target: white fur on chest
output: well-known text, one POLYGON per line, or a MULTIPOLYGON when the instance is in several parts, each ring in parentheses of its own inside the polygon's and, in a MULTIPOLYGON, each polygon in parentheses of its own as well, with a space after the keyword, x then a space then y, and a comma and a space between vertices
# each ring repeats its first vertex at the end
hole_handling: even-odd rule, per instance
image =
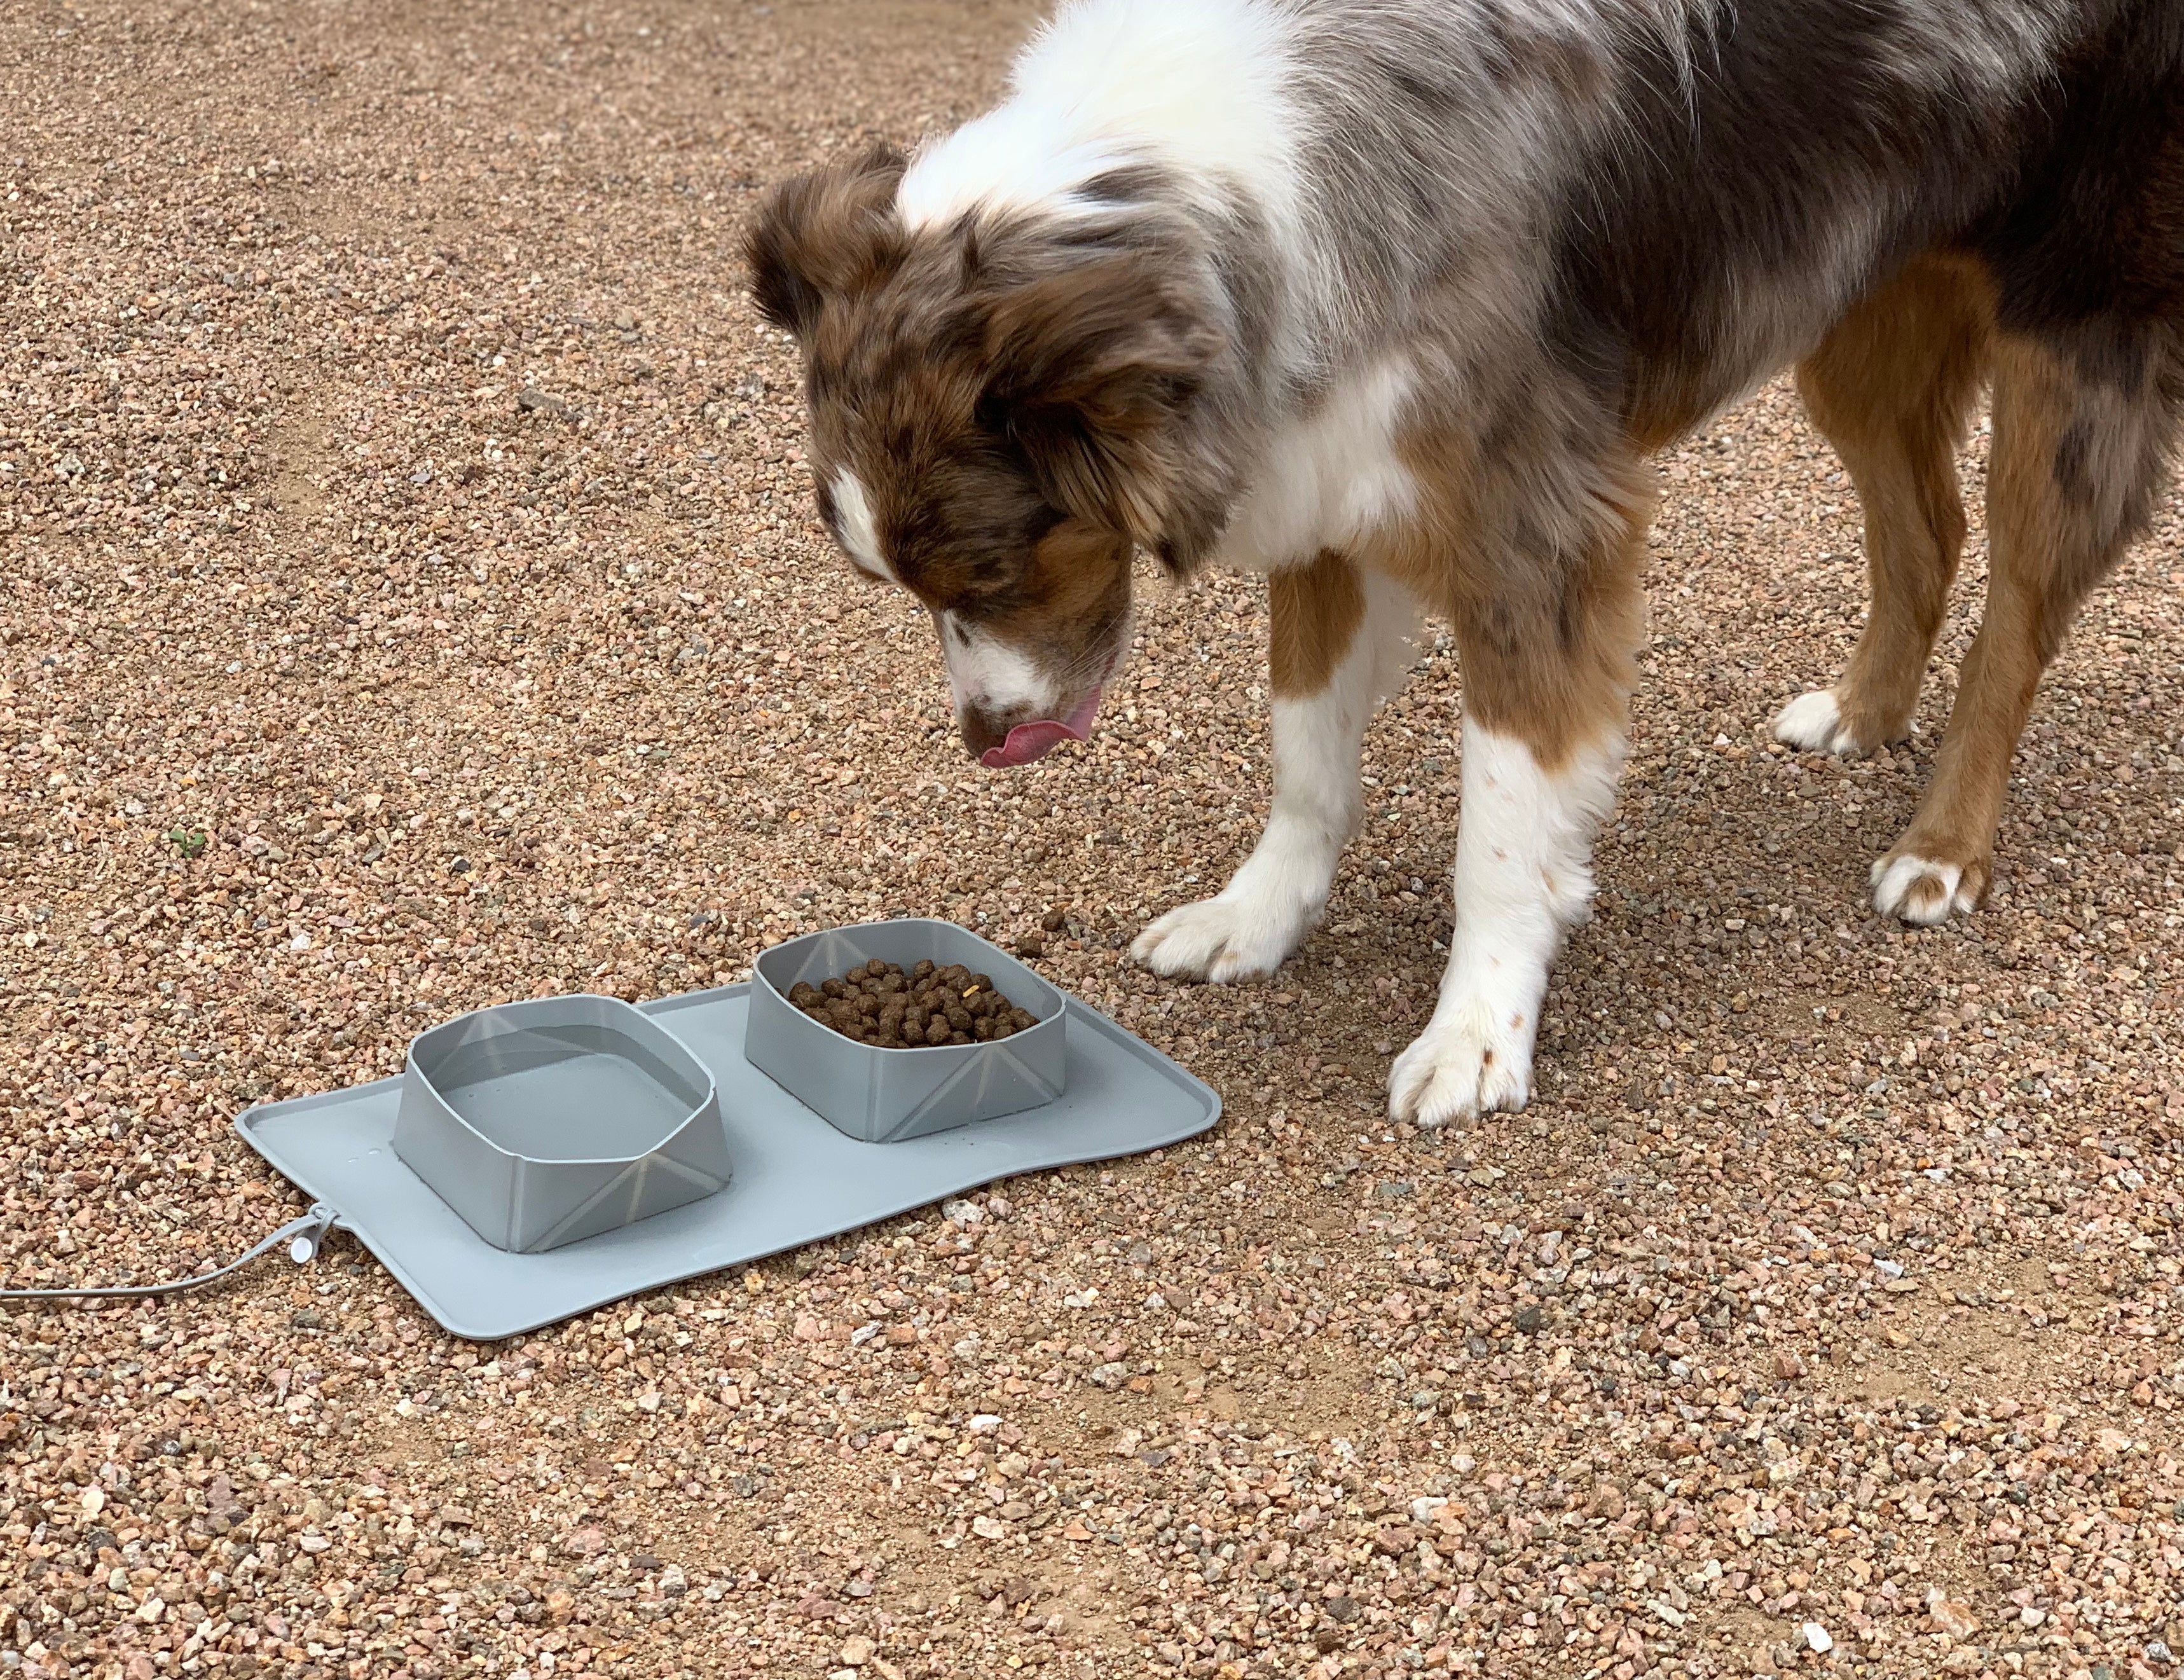
POLYGON ((1399 430, 1412 395, 1414 373, 1407 360, 1392 357, 1372 363, 1339 385, 1311 412, 1277 433, 1248 488, 1234 508, 1213 554, 1213 563, 1240 571, 1273 572, 1309 562, 1323 550, 1346 550, 1408 517, 1417 506, 1417 483, 1396 449, 1399 430))

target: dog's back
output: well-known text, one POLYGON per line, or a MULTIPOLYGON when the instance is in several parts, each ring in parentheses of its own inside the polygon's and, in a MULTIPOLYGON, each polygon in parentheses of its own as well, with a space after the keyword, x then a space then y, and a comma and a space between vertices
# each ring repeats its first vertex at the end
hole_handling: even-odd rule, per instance
POLYGON ((1312 0, 1290 9, 1291 81, 1284 116, 1301 203, 1293 224, 1319 290, 1310 338, 1320 367, 1340 366, 1374 342, 1401 341, 1444 312, 1468 343, 1488 323, 1538 328, 1544 347, 1624 390, 1624 410, 1649 438, 1671 436, 1804 353, 1863 296, 1915 256, 1940 247, 1964 248, 1992 269, 2003 321, 2030 327, 2092 308, 2175 315, 2184 309, 2184 9, 2170 1, 1912 0, 1821 5, 1793 0, 1642 0, 1593 6, 1486 7, 1430 0, 1312 0))

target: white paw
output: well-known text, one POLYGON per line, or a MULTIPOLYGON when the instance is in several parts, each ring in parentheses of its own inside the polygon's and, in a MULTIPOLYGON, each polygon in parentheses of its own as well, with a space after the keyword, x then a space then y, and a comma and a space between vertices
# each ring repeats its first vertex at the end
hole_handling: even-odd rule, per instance
POLYGON ((1164 976, 1226 982, 1271 975, 1295 947, 1310 922, 1307 916, 1282 913, 1249 896, 1218 897, 1188 904, 1166 914, 1150 924, 1134 943, 1130 952, 1134 961, 1164 976))
POLYGON ((1771 730, 1777 740, 1802 751, 1833 753, 1854 752, 1857 743, 1841 720, 1839 704, 1832 689, 1808 691, 1789 702, 1775 717, 1771 730))
POLYGON ((1496 1009, 1485 999, 1474 999, 1440 1007, 1424 1031, 1396 1059, 1390 1079, 1390 1118, 1431 1129, 1492 1111, 1521 1112, 1528 1100, 1533 1030, 1526 1017, 1496 1009))
POLYGON ((1921 925, 1938 924, 1954 913, 1970 913, 1976 907, 1979 895, 1977 880, 1968 879, 1959 865, 1937 862, 1908 854, 1877 859, 1872 868, 1875 908, 1881 914, 1921 925))

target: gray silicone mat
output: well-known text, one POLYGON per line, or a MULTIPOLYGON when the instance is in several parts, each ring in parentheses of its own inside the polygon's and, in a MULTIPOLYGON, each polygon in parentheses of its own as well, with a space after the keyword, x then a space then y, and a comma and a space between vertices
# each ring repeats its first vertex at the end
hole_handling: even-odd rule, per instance
POLYGON ((391 1144, 402 1088, 400 1078, 252 1108, 235 1122, 244 1140, 307 1194, 340 1210, 339 1225, 354 1232, 443 1327, 470 1340, 491 1341, 545 1326, 653 1287, 802 1246, 1013 1175, 1139 1153, 1178 1142, 1210 1129, 1221 1112, 1218 1094, 1088 1005, 1071 996, 1067 1089, 1058 1099, 1035 1110, 894 1143, 872 1145, 849 1138, 744 1060, 747 984, 644 1002, 636 1007, 670 1028, 714 1074, 733 1161, 734 1179, 714 1196, 545 1253, 515 1253, 490 1246, 395 1155, 391 1144))

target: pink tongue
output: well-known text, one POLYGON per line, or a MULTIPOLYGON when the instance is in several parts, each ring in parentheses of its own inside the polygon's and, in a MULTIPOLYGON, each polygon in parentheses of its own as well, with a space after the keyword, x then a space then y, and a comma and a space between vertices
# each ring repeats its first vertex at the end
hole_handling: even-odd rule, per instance
POLYGON ((1087 740, 1101 698, 1101 689, 1096 689, 1070 715, 1067 721, 1039 720, 1014 726, 1003 743, 987 750, 980 760, 988 767, 1013 767, 1027 765, 1040 758, 1064 740, 1087 740))

